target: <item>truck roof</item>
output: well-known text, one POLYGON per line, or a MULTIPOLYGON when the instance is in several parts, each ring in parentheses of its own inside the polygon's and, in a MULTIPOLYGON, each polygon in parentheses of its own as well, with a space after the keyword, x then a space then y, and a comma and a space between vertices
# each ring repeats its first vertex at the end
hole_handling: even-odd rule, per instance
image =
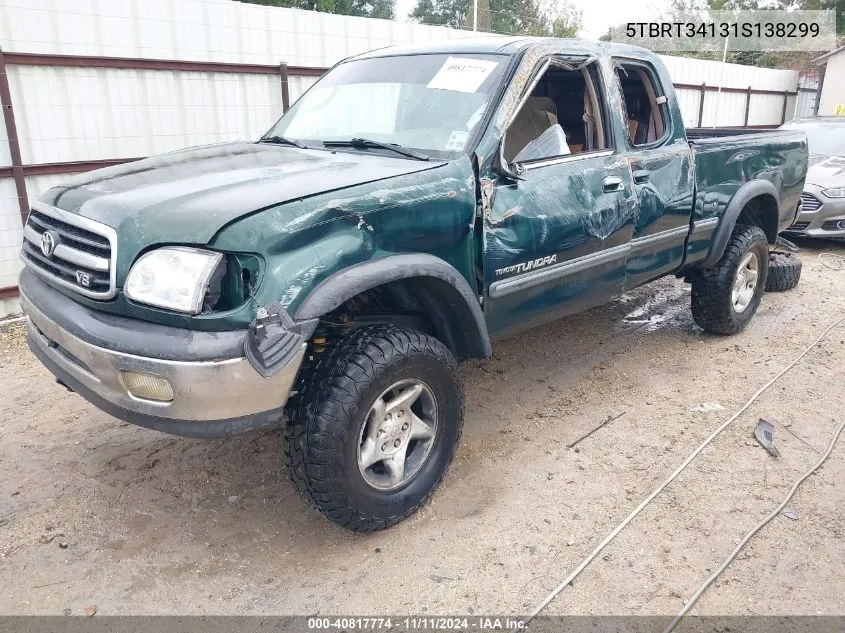
POLYGON ((494 35, 440 40, 436 41, 403 45, 388 46, 348 58, 349 60, 422 54, 495 54, 512 55, 529 48, 543 46, 563 52, 614 55, 633 55, 637 57, 651 56, 654 54, 641 48, 612 42, 598 42, 576 38, 570 39, 518 36, 498 36, 494 35))

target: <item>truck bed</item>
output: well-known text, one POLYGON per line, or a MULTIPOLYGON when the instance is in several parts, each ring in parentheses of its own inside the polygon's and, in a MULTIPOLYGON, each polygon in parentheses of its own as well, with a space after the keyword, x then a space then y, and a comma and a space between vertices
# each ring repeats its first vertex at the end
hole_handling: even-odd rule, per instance
POLYGON ((773 126, 762 127, 748 126, 741 127, 704 127, 686 128, 687 138, 690 140, 706 139, 716 137, 727 137, 740 136, 772 132, 779 129, 773 126))
MULTIPOLYGON (((718 128, 707 128, 708 135, 701 128, 687 131, 695 165, 696 191, 692 222, 701 222, 713 218, 722 219, 735 194, 747 182, 760 179, 771 182, 779 196, 777 233, 787 228, 795 218, 807 168, 808 156, 807 140, 803 132, 791 130, 761 130, 757 128, 730 135, 713 134, 725 131, 718 128)), ((691 246, 690 261, 694 261, 706 244, 702 242, 691 246)))

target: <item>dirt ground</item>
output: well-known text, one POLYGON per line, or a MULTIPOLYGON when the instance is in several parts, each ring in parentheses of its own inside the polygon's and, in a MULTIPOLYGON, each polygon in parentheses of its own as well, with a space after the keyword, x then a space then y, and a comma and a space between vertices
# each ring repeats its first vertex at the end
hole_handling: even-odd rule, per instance
MULTIPOLYGON (((816 258, 820 249, 845 254, 842 244, 805 245, 802 283, 792 292, 768 295, 747 331, 729 338, 706 335, 691 322, 688 286, 673 279, 662 280, 599 308, 496 343, 494 359, 463 366, 468 403, 464 437, 454 464, 433 500, 415 517, 384 533, 357 536, 338 529, 304 505, 284 475, 282 445, 276 431, 213 442, 178 438, 120 423, 56 384, 26 349, 21 324, 6 326, 0 343, 0 614, 80 614, 93 605, 99 614, 513 614, 528 612, 711 432, 845 311, 845 272, 825 269, 816 258), (565 446, 613 415, 625 413, 570 449, 565 446)), ((674 614, 747 531, 778 504, 796 479, 820 457, 845 411, 845 322, 724 431, 547 609, 552 614, 674 614), (770 457, 751 437, 759 417, 772 421, 781 458, 770 457)), ((699 614, 845 614, 845 436, 823 468, 802 486, 794 499, 798 520, 780 516, 760 533, 692 610, 699 614)))

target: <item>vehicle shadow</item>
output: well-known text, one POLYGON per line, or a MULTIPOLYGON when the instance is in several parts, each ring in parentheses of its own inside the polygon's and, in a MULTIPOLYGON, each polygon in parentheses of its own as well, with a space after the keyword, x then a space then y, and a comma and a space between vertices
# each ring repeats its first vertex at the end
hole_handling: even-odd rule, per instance
MULTIPOLYGON (((160 529, 162 521, 188 525, 196 537, 205 542, 284 539, 287 547, 296 547, 298 538, 309 545, 379 537, 353 536, 322 519, 302 501, 286 477, 282 436, 279 430, 252 433, 221 440, 203 440, 173 437, 119 423, 89 406, 90 417, 104 427, 104 433, 83 440, 84 453, 74 463, 101 484, 106 503, 118 508, 126 527, 137 534, 138 530, 160 529)), ((584 373, 620 346, 643 333, 688 338, 702 336, 689 315, 687 286, 671 278, 631 292, 616 301, 495 342, 493 358, 466 363, 461 370, 467 396, 464 441, 497 434, 507 419, 500 413, 515 404, 528 390, 542 388, 545 380, 584 373)), ((457 468, 473 468, 470 463, 457 468)))

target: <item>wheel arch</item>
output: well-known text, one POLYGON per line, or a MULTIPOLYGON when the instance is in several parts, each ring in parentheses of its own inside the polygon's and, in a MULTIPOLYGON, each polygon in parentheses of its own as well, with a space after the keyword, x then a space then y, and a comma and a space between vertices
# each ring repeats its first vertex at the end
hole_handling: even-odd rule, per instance
POLYGON ((753 180, 742 185, 734 195, 730 201, 713 236, 711 251, 699 267, 706 268, 716 263, 722 256, 737 223, 745 223, 760 227, 766 235, 768 242, 773 244, 777 241, 779 216, 779 194, 774 184, 767 180, 753 180))
POLYGON ((318 284, 307 296, 294 314, 297 321, 322 317, 359 295, 394 282, 404 281, 413 291, 435 328, 437 336, 446 344, 459 360, 489 357, 493 351, 485 319, 477 296, 459 271, 445 261, 432 255, 421 253, 388 256, 356 264, 333 274, 318 284))

